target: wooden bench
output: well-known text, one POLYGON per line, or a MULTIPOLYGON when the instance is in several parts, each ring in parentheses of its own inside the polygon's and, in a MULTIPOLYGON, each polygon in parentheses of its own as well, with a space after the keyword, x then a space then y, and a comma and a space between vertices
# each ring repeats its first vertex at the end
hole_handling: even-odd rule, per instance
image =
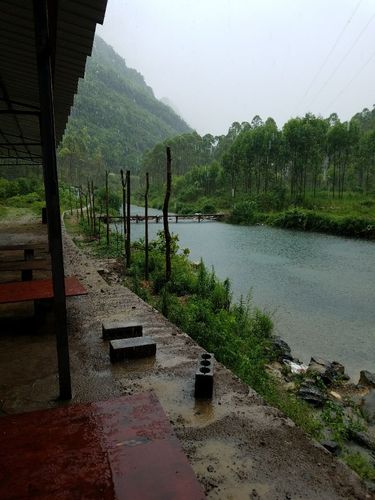
MULTIPOLYGON (((25 281, 0 284, 0 304, 13 303, 53 299, 53 286, 52 279, 45 279, 43 280, 25 281)), ((83 295, 87 294, 87 291, 75 276, 65 278, 65 287, 66 297, 72 296, 83 295)))
POLYGON ((51 271, 51 263, 50 259, 46 259, 36 258, 38 259, 24 260, 13 260, 0 262, 0 272, 15 272, 20 271, 22 281, 28 281, 33 279, 33 271, 51 271))
POLYGON ((49 253, 48 247, 48 243, 31 243, 29 244, 18 244, 4 245, 0 245, 0 252, 23 252, 24 260, 33 259, 35 255, 35 251, 38 251, 38 253, 49 253))

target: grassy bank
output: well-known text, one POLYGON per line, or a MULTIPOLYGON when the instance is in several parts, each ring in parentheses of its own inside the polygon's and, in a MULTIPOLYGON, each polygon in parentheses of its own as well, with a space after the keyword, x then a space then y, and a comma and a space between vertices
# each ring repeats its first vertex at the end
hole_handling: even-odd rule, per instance
MULTIPOLYGON (((170 206, 170 211, 178 214, 205 213, 227 213, 227 222, 244 225, 263 224, 282 228, 326 233, 341 236, 375 240, 375 196, 358 193, 346 193, 340 198, 332 199, 331 193, 321 192, 314 197, 310 192, 305 199, 292 200, 282 191, 273 192, 250 196, 239 193, 233 198, 222 192, 217 192, 209 196, 203 193, 192 192, 182 193, 178 190, 178 181, 177 188, 172 195, 170 206)), ((163 202, 163 193, 158 189, 151 189, 149 204, 154 208, 161 209, 163 202)), ((136 203, 143 205, 143 195, 139 191, 136 195, 136 203)))
POLYGON ((335 200, 322 195, 317 198, 308 198, 298 205, 290 204, 281 207, 273 200, 268 200, 263 197, 244 200, 234 203, 228 219, 231 223, 248 225, 255 224, 264 224, 277 227, 307 231, 320 232, 342 236, 375 240, 375 200, 371 197, 365 197, 353 194, 347 194, 344 198, 335 200))

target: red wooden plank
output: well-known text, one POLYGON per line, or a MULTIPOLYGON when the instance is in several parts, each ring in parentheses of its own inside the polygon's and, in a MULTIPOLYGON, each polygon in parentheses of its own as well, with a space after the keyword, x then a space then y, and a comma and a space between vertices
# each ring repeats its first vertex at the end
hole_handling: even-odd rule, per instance
POLYGON ((148 500, 187 500, 204 499, 204 494, 159 402, 153 393, 143 393, 104 402, 76 405, 0 418, 1 451, 0 458, 0 498, 54 498, 70 500, 74 498, 148 500))
MULTIPOLYGON (((20 282, 4 283, 0 284, 0 303, 11 303, 20 302, 53 298, 53 292, 52 279, 45 279, 43 280, 37 280, 20 282)), ((87 294, 87 291, 75 276, 65 278, 66 296, 74 296, 87 294)))

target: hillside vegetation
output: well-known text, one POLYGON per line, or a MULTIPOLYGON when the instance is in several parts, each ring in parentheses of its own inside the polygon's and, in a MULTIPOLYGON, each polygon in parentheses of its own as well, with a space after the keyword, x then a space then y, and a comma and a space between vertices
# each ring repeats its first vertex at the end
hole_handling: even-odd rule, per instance
POLYGON ((143 76, 135 70, 128 67, 125 61, 108 45, 100 37, 96 36, 92 55, 87 62, 85 77, 80 83, 64 137, 59 149, 59 158, 64 178, 77 185, 83 174, 101 173, 105 168, 116 171, 125 165, 135 171, 139 165, 143 153, 166 138, 191 131, 190 127, 167 105, 155 98, 153 91, 145 82, 143 76))

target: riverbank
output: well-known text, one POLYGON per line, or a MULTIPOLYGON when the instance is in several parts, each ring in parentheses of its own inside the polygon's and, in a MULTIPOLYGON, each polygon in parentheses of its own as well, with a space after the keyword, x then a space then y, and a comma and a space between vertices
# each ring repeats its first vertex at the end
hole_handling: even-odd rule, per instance
POLYGON ((245 204, 240 204, 239 206, 235 206, 232 212, 228 217, 228 222, 235 224, 244 224, 248 225, 259 224, 264 224, 275 227, 305 231, 317 232, 354 238, 361 238, 371 240, 375 240, 375 218, 370 217, 335 215, 314 210, 299 208, 291 208, 287 210, 279 212, 258 212, 245 204))
MULTIPOLYGON (((366 395, 342 377, 327 385, 310 371, 295 376, 287 363, 280 363, 279 344, 271 334, 271 324, 268 317, 249 304, 232 305, 228 304, 229 289, 204 268, 203 264, 192 265, 184 254, 178 255, 176 240, 173 270, 172 285, 166 290, 163 285, 163 239, 151 244, 151 270, 149 282, 143 279, 143 246, 137 244, 133 246, 132 265, 125 278, 125 284, 130 287, 139 295, 161 311, 207 350, 214 353, 216 357, 248 384, 260 393, 269 403, 278 407, 308 433, 323 442, 335 441, 335 451, 366 479, 375 479, 375 472, 367 448, 362 455, 357 449, 351 450, 352 429, 368 432, 368 425, 361 415, 358 402, 353 402, 352 395, 366 395), (311 398, 307 397, 308 405, 299 398, 303 386, 308 395, 319 393, 320 402, 311 406, 311 398), (331 393, 337 391, 344 393, 339 401, 331 393), (346 411, 354 412, 353 417, 347 418, 346 411), (341 416, 336 416, 338 409, 341 416)), ((105 245, 89 242, 90 251, 103 255, 105 245)), ((122 254, 122 245, 114 238, 110 251, 112 256, 117 249, 122 254)), ((118 280, 124 280, 122 267, 119 263, 118 280)), ((292 360, 289 349, 289 355, 285 359, 292 360)), ((375 438, 370 436, 369 442, 375 438)))
MULTIPOLYGON (((171 206, 176 214, 198 213, 225 213, 227 222, 244 225, 264 224, 274 227, 329 234, 348 237, 375 240, 375 200, 373 195, 367 195, 356 193, 344 193, 342 197, 333 199, 330 193, 318 193, 315 198, 309 193, 305 200, 299 200, 298 204, 277 193, 270 192, 252 196, 239 195, 235 198, 231 198, 224 194, 198 197, 200 199, 190 198, 186 200, 180 193, 171 198, 171 206)), ((153 208, 160 209, 162 205, 162 194, 154 194, 150 199, 150 204, 153 208)), ((136 199, 142 204, 143 200, 139 192, 136 199)))

